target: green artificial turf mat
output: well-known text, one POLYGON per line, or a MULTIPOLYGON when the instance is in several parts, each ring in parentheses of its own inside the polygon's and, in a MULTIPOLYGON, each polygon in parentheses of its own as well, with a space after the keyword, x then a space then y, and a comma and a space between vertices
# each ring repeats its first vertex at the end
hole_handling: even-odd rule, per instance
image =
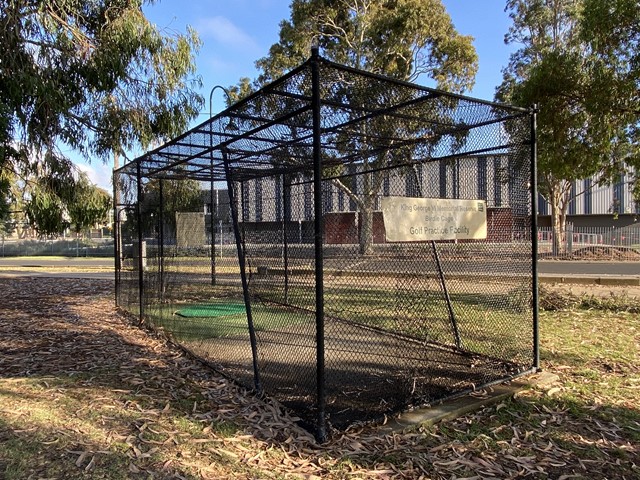
POLYGON ((174 312, 178 315, 189 318, 200 317, 218 317, 245 313, 245 305, 242 303, 226 303, 222 304, 199 304, 186 306, 174 312))

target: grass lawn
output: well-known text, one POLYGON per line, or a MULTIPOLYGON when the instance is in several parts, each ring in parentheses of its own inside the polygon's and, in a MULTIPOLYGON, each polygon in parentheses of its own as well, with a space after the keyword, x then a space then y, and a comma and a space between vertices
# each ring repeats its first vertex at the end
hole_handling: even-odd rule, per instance
POLYGON ((541 313, 541 349, 543 368, 561 377, 557 384, 520 393, 517 397, 448 422, 395 435, 382 435, 372 427, 361 426, 334 435, 326 445, 319 446, 275 403, 251 396, 159 339, 130 324, 112 309, 111 284, 105 281, 97 292, 96 282, 53 279, 1 280, 0 287, 13 301, 0 304, 0 478, 7 479, 239 479, 458 479, 467 478, 640 479, 640 319, 628 298, 575 302, 568 308, 541 313))
MULTIPOLYGON (((325 314, 330 317, 409 336, 424 341, 429 341, 451 346, 455 345, 455 337, 446 302, 441 290, 416 289, 406 292, 370 286, 364 289, 343 285, 325 288, 325 314)), ((500 287, 506 291, 500 292, 498 287, 488 285, 488 293, 452 292, 450 296, 455 314, 455 321, 464 350, 526 364, 530 363, 532 347, 532 313, 527 304, 531 299, 518 288, 500 287)), ((236 300, 225 300, 233 291, 233 287, 211 286, 204 284, 186 284, 171 291, 170 297, 190 299, 185 303, 170 302, 149 307, 146 312, 151 322, 172 334, 177 340, 194 341, 245 334, 247 329, 245 314, 214 317, 183 318, 175 313, 180 309, 192 305, 222 302, 238 302, 239 288, 235 287, 236 300), (211 300, 211 294, 216 294, 217 300, 211 300)), ((313 287, 298 284, 289 287, 287 301, 294 309, 277 305, 285 302, 283 287, 268 286, 255 291, 265 302, 253 301, 252 306, 255 330, 273 330, 310 320, 315 308, 315 291, 313 287)))

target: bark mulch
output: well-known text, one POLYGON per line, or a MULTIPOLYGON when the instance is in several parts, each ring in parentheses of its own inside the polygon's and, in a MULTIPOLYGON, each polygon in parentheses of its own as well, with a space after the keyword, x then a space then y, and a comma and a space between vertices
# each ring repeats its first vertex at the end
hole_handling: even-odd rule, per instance
MULTIPOLYGON (((0 305, 0 478, 173 478, 177 479, 266 478, 406 478, 601 478, 593 469, 611 478, 625 465, 625 471, 640 475, 628 462, 638 462, 637 445, 630 445, 611 422, 590 426, 546 400, 538 404, 523 398, 524 407, 509 402, 468 415, 440 427, 423 428, 407 434, 382 435, 373 428, 362 426, 335 433, 329 443, 320 446, 277 403, 251 395, 157 336, 141 328, 114 309, 112 281, 42 278, 0 278, 2 301, 0 305), (576 452, 570 445, 602 451, 607 464, 576 452), (559 442, 555 430, 558 425, 567 431, 567 442, 559 442)), ((546 399, 562 388, 555 385, 550 392, 532 392, 532 399, 546 399)))

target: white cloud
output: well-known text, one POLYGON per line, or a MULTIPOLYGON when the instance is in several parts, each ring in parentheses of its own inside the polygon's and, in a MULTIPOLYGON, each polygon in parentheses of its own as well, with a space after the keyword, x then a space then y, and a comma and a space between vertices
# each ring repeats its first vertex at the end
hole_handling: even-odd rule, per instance
POLYGON ((210 38, 219 43, 239 49, 247 49, 256 50, 260 47, 255 40, 248 34, 238 27, 226 17, 219 16, 200 19, 196 24, 196 29, 202 38, 210 38))
POLYGON ((112 189, 111 179, 112 181, 112 170, 110 166, 102 163, 92 164, 88 164, 80 162, 75 162, 78 169, 86 173, 90 181, 99 187, 104 189, 110 193, 112 189))

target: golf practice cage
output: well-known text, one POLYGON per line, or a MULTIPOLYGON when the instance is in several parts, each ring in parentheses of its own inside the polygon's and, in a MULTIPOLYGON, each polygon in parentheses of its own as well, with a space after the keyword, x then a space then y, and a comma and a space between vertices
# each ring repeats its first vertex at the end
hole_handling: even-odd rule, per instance
POLYGON ((292 410, 303 425, 324 440, 332 428, 342 429, 358 422, 379 421, 387 415, 467 393, 535 370, 538 366, 535 181, 535 111, 482 101, 388 78, 331 63, 314 52, 306 63, 189 131, 114 172, 116 211, 116 299, 119 307, 134 314, 236 382, 270 396, 292 410))

